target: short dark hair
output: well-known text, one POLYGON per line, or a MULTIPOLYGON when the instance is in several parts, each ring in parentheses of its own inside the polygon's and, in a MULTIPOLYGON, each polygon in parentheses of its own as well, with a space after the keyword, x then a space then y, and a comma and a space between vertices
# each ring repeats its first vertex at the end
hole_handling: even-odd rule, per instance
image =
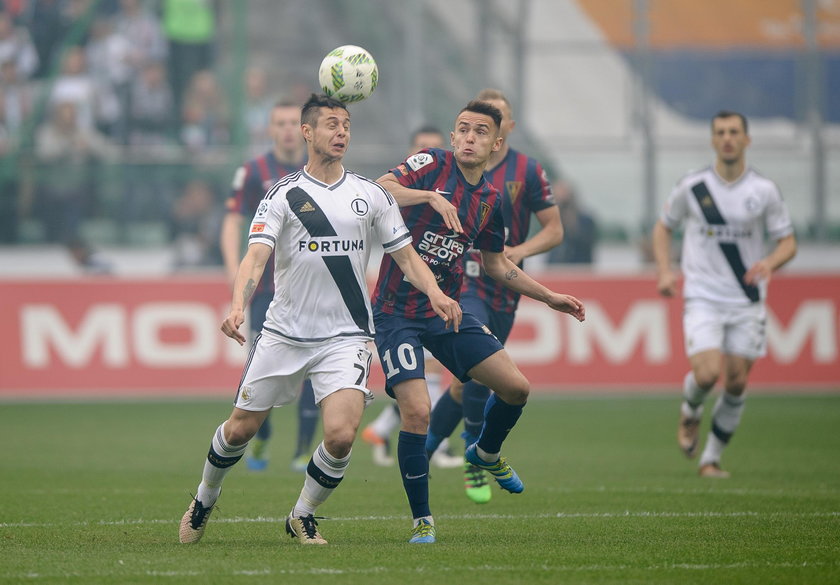
POLYGON ((301 116, 301 123, 310 125, 314 127, 318 121, 319 109, 323 107, 333 109, 339 108, 347 111, 346 105, 339 100, 322 94, 317 94, 313 93, 302 107, 301 116))
POLYGON ((748 123, 746 117, 742 114, 734 111, 726 110, 721 110, 713 116, 711 123, 713 129, 714 125, 714 121, 718 119, 728 118, 733 117, 737 117, 741 120, 745 134, 748 134, 748 123))
POLYGON ((487 115, 493 119, 497 128, 500 128, 502 120, 502 114, 496 107, 487 102, 476 100, 472 100, 459 112, 459 116, 463 112, 467 111, 475 113, 487 115))

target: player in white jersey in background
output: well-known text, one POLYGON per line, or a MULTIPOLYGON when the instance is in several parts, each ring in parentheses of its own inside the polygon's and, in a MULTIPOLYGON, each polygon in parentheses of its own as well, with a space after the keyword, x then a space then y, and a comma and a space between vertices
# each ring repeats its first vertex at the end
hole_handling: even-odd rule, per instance
POLYGON ((723 374, 723 390, 714 407, 710 431, 699 462, 699 474, 704 477, 725 478, 730 476, 720 465, 722 453, 740 422, 744 407, 744 393, 752 364, 766 353, 766 334, 765 330, 767 286, 772 273, 794 257, 797 246, 789 213, 775 184, 746 165, 745 152, 751 141, 746 118, 737 112, 721 111, 711 120, 712 146, 716 153, 715 165, 685 176, 672 191, 653 230, 653 250, 658 276, 657 289, 663 296, 672 297, 677 293, 677 276, 670 266, 671 232, 684 222, 681 265, 683 276, 685 350, 692 368, 685 377, 678 432, 678 445, 688 458, 696 456, 704 400, 723 374), (775 244, 771 252, 765 255, 765 230, 775 244))
POLYGON ((327 544, 318 531, 314 513, 342 481, 350 458, 352 445, 366 405, 373 398, 366 385, 372 356, 366 345, 373 339, 374 328, 365 275, 372 242, 378 239, 404 272, 406 279, 431 298, 433 310, 457 332, 461 317, 460 305, 440 290, 430 269, 416 252, 395 200, 380 185, 344 169, 342 162, 350 141, 350 117, 344 103, 329 97, 312 95, 302 109, 301 128, 307 147, 308 161, 302 170, 284 177, 268 193, 257 209, 249 231, 249 247, 236 275, 230 312, 222 324, 222 332, 243 345, 246 339, 239 329, 245 319, 244 312, 273 250, 275 261, 275 294, 267 313, 264 328, 253 345, 238 388, 231 416, 214 431, 199 487, 180 523, 179 538, 182 543, 198 543, 221 491, 222 480, 238 460, 272 408, 290 403, 297 397, 304 379, 310 378, 321 414, 324 438, 310 458, 300 496, 286 520, 286 532, 304 544, 327 544))

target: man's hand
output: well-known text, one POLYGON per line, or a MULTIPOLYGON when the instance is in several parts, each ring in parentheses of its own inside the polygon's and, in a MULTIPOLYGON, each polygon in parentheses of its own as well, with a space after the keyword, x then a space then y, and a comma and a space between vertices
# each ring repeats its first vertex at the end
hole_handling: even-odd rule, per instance
POLYGON ((546 302, 549 307, 557 311, 569 314, 581 322, 585 320, 585 308, 582 302, 573 296, 559 293, 552 293, 546 302))
POLYGON ((773 270, 770 263, 767 259, 762 259, 754 264, 744 275, 744 282, 749 285, 757 285, 760 281, 769 280, 773 270))
POLYGON ((236 310, 232 309, 221 325, 221 331, 227 336, 237 341, 241 345, 245 345, 246 339, 238 329, 241 326, 245 319, 244 312, 241 310, 236 310))
POLYGON ((462 226, 458 214, 457 208, 443 196, 431 190, 432 196, 429 203, 432 208, 442 216, 446 227, 459 233, 463 232, 462 226))
POLYGON ((668 298, 676 296, 677 292, 677 277, 675 273, 671 271, 666 271, 659 274, 657 284, 657 289, 661 296, 668 297, 668 298))
POLYGON ((446 328, 453 327, 453 331, 457 333, 462 319, 462 311, 458 302, 445 295, 439 289, 428 296, 434 311, 443 319, 446 324, 446 328))

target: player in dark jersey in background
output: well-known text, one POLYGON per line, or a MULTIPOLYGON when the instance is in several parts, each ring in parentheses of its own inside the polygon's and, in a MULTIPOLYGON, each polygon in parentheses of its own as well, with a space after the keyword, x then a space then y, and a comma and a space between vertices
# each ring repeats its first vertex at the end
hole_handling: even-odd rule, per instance
MULTIPOLYGON (((473 378, 495 389, 488 401, 484 425, 476 443, 467 447, 466 460, 490 472, 502 488, 517 494, 525 488, 520 478, 500 455, 502 443, 516 423, 528 398, 529 384, 499 342, 479 319, 465 312, 457 334, 445 329, 432 310, 427 296, 411 288, 397 265, 386 256, 382 262, 374 297, 375 342, 386 377, 386 391, 398 401, 402 422, 398 445, 399 468, 415 524, 410 543, 435 543, 435 527, 429 504, 428 480, 429 462, 425 447, 431 406, 424 378, 424 346, 454 375, 465 382, 473 378)), ((500 194, 482 175, 491 153, 500 149, 502 113, 487 102, 472 101, 458 114, 450 139, 454 150, 428 149, 412 156, 377 181, 396 197, 417 251, 434 273, 441 290, 454 299, 460 295, 463 273, 463 256, 471 245, 480 251, 485 272, 515 291, 546 303, 551 308, 584 320, 584 305, 574 297, 553 292, 530 278, 504 255, 504 221, 500 194)))
MULTIPOLYGON (((502 211, 505 229, 504 255, 521 269, 524 258, 547 251, 562 242, 563 230, 560 215, 544 170, 538 161, 511 148, 508 142, 508 136, 515 126, 510 103, 500 90, 484 89, 474 99, 490 103, 502 113, 500 136, 502 140, 501 148, 491 154, 483 176, 502 194, 502 211), (542 227, 532 238, 528 239, 532 212, 542 227)), ((506 287, 482 272, 480 252, 473 249, 466 255, 465 276, 460 299, 464 310, 473 314, 492 331, 503 345, 506 341, 512 328, 520 294, 506 287)), ((465 445, 469 446, 476 441, 484 421, 484 408, 491 389, 473 380, 463 385, 456 377, 451 386, 433 408, 426 446, 427 452, 434 453, 441 441, 450 436, 463 417, 465 445)), ((464 462, 464 482, 467 496, 476 503, 487 503, 491 498, 492 493, 483 471, 470 463, 464 462)))
MULTIPOLYGON (((299 170, 305 162, 305 145, 300 134, 300 107, 293 103, 281 101, 276 103, 270 111, 268 132, 273 142, 273 149, 237 168, 233 182, 232 193, 226 204, 226 213, 221 230, 220 243, 228 281, 232 286, 241 258, 244 227, 249 224, 266 192, 280 179, 299 170)), ((294 471, 304 472, 308 461, 311 443, 317 427, 319 414, 315 404, 311 383, 307 380, 304 385, 298 405, 298 431, 297 442, 291 466, 294 471)), ((265 315, 274 293, 273 276, 273 264, 269 263, 259 282, 250 307, 250 328, 253 339, 262 330, 265 315)), ((250 444, 250 451, 246 459, 248 468, 255 471, 265 470, 268 463, 267 445, 272 433, 271 419, 268 417, 250 444)))

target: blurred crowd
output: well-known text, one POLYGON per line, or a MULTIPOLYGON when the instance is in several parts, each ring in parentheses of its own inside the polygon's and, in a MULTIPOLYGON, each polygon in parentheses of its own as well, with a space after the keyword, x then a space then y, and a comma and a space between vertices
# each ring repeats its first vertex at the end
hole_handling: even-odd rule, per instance
POLYGON ((241 119, 235 121, 219 76, 215 50, 220 6, 217 0, 0 0, 0 244, 47 242, 76 246, 98 217, 114 234, 99 233, 100 239, 122 244, 149 237, 154 230, 180 250, 178 263, 202 265, 219 261, 210 251, 201 255, 183 241, 201 231, 198 225, 212 223, 211 215, 218 215, 230 182, 231 162, 226 150, 237 122, 254 151, 264 150, 269 143, 265 125, 271 103, 264 70, 256 68, 247 71, 241 119))
MULTIPOLYGON (((217 29, 224 7, 219 0, 0 0, 0 244, 53 243, 64 245, 74 258, 92 258, 90 241, 134 245, 163 242, 176 251, 172 269, 202 268, 221 264, 216 237, 234 166, 244 162, 230 158, 234 134, 248 146, 247 159, 265 152, 272 144, 267 132, 269 111, 277 98, 270 90, 266 70, 255 66, 242 73, 242 103, 230 105, 216 57, 217 29)), ((580 210, 572 187, 562 182, 555 186, 566 230, 566 242, 551 254, 550 263, 591 263, 595 238, 595 222, 580 210)), ((302 99, 303 89, 293 87, 286 99, 302 99)))

